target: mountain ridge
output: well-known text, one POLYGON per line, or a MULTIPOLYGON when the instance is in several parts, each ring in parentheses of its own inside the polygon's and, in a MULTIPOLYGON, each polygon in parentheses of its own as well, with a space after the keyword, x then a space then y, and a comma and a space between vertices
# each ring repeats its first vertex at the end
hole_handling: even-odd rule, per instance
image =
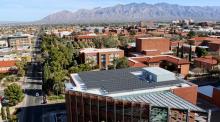
POLYGON ((131 4, 122 5, 120 4, 110 7, 103 8, 99 7, 92 9, 81 9, 75 12, 73 12, 69 11, 67 15, 66 12, 56 13, 48 16, 37 22, 48 24, 51 23, 92 23, 113 22, 127 22, 144 21, 148 20, 163 21, 168 21, 178 19, 187 19, 191 18, 195 20, 220 20, 220 7, 218 6, 183 6, 175 4, 161 3, 154 4, 140 3, 129 3, 131 4))
POLYGON ((118 4, 114 6, 102 8, 103 7, 97 7, 93 9, 80 9, 74 12, 66 10, 60 11, 49 15, 40 20, 28 23, 35 24, 64 24, 97 23, 108 23, 127 22, 148 21, 148 20, 159 21, 169 21, 179 19, 193 19, 197 21, 219 21, 220 19, 220 6, 185 6, 176 4, 162 3, 151 4, 145 3, 129 3, 129 4, 122 5, 124 4, 118 4))

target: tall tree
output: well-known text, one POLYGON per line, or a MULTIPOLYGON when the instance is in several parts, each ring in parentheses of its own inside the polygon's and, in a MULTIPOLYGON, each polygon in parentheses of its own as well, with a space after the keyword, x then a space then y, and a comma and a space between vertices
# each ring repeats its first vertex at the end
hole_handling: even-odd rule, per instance
POLYGON ((103 45, 105 37, 101 36, 97 36, 93 41, 94 44, 96 48, 103 48, 104 47, 104 43, 103 45))
POLYGON ((128 61, 126 57, 122 57, 124 58, 117 58, 116 61, 116 69, 128 68, 129 66, 128 65, 128 61))
POLYGON ((11 118, 11 116, 9 106, 6 107, 7 119, 10 120, 11 118))
POLYGON ((196 53, 198 57, 205 56, 208 54, 208 53, 206 49, 197 47, 195 53, 196 51, 196 53))
POLYGON ((196 36, 196 33, 194 31, 190 31, 187 35, 188 39, 190 39, 196 36))
POLYGON ((1 112, 2 120, 6 120, 6 116, 5 111, 3 107, 1 107, 1 112))
POLYGON ((176 56, 179 57, 179 41, 178 44, 176 51, 176 56))
POLYGON ((5 97, 9 100, 9 103, 7 103, 11 106, 13 106, 17 104, 23 100, 24 96, 24 94, 21 87, 15 83, 14 83, 10 85, 5 89, 4 88, 4 93, 5 97))
POLYGON ((192 45, 190 45, 189 56, 189 62, 191 62, 192 58, 192 45))

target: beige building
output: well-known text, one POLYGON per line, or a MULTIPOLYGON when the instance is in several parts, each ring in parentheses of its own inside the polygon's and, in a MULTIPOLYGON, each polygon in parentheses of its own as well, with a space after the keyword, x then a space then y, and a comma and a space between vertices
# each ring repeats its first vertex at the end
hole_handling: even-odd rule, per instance
POLYGON ((8 41, 9 47, 15 50, 21 50, 30 48, 32 44, 31 42, 31 38, 27 36, 10 36, 12 37, 8 37, 8 41))
POLYGON ((7 48, 8 46, 8 42, 6 38, 0 38, 0 48, 7 48))
POLYGON ((124 51, 117 48, 105 48, 101 49, 91 48, 85 48, 80 51, 82 62, 87 63, 91 63, 94 65, 92 66, 97 66, 101 69, 108 69, 106 68, 110 65, 113 65, 113 62, 114 58, 119 58, 124 57, 124 51))

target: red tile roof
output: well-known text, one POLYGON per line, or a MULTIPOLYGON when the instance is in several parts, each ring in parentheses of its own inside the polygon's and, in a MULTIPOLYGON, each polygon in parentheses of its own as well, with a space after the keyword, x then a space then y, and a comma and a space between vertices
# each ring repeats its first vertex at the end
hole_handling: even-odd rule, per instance
POLYGON ((16 66, 16 61, 12 60, 10 61, 0 61, 0 67, 9 67, 16 66))
POLYGON ((197 41, 202 41, 207 40, 212 42, 215 41, 220 41, 220 39, 219 38, 209 37, 193 37, 195 38, 191 38, 190 40, 197 41))
POLYGON ((178 46, 178 42, 180 47, 181 46, 185 43, 182 41, 170 41, 170 46, 177 47, 178 46))
POLYGON ((196 61, 209 64, 213 65, 217 65, 218 61, 214 58, 211 56, 207 56, 205 57, 195 58, 194 61, 196 61))
POLYGON ((196 37, 189 39, 195 41, 200 41, 209 40, 211 38, 209 37, 196 37))
POLYGON ((79 39, 94 39, 96 36, 83 35, 80 35, 76 37, 79 39))
POLYGON ((167 61, 175 64, 177 65, 188 64, 190 63, 185 59, 182 59, 174 56, 162 55, 158 56, 148 57, 140 57, 130 58, 135 61, 137 62, 135 63, 143 63, 144 65, 144 62, 151 63, 160 63, 158 62, 165 60, 163 61, 167 61))

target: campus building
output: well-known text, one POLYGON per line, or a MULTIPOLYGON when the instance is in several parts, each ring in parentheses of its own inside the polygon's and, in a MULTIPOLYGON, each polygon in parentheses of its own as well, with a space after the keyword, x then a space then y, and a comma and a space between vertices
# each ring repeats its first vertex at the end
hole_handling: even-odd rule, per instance
POLYGON ((128 58, 128 65, 131 67, 155 67, 155 66, 167 69, 168 70, 176 73, 185 76, 189 73, 190 64, 187 60, 179 58, 174 56, 168 55, 160 55, 156 56, 146 56, 132 57, 128 58))
POLYGON ((6 61, 0 61, 0 73, 13 73, 17 72, 16 61, 14 60, 8 60, 6 61))
POLYGON ((107 69, 109 65, 113 65, 113 62, 114 58, 120 58, 124 57, 124 51, 117 48, 104 48, 100 49, 92 48, 85 48, 81 50, 80 51, 80 55, 82 62, 87 63, 92 63, 93 66, 98 66, 99 69, 107 69))
POLYGON ((205 86, 202 86, 198 88, 198 95, 199 97, 204 99, 210 102, 211 103, 212 103, 217 106, 220 107, 220 98, 219 100, 220 96, 220 86, 216 86, 216 87, 209 85, 205 86))
POLYGON ((203 57, 195 58, 194 61, 194 65, 197 67, 204 68, 202 69, 208 70, 206 71, 212 70, 216 68, 218 68, 218 63, 217 59, 213 58, 215 57, 209 56, 205 56, 203 57))
POLYGON ((136 51, 142 53, 143 53, 148 56, 157 55, 170 53, 170 41, 168 39, 160 37, 149 37, 145 38, 137 38, 136 41, 136 51))
POLYGON ((26 36, 22 36, 18 35, 20 36, 12 36, 8 37, 8 43, 9 47, 15 50, 19 50, 30 49, 32 45, 30 37, 26 36))
POLYGON ((70 122, 87 122, 91 121, 96 122, 146 122, 150 121, 155 122, 163 122, 167 121, 178 122, 180 121, 193 122, 197 120, 201 120, 208 121, 208 113, 204 110, 200 108, 195 105, 197 100, 197 86, 178 77, 173 73, 161 68, 157 67, 149 67, 147 68, 132 68, 113 70, 108 70, 92 72, 83 72, 71 74, 71 78, 70 83, 66 83, 66 104, 68 120, 70 122))

